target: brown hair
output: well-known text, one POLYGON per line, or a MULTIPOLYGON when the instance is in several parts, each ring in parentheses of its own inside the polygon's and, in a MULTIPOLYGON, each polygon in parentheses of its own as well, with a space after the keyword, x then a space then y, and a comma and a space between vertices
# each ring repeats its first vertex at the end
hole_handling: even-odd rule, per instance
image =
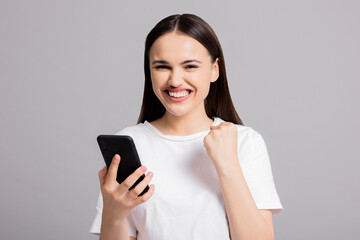
POLYGON ((199 17, 193 14, 175 14, 162 19, 149 33, 146 38, 145 44, 144 63, 145 79, 143 99, 141 110, 137 123, 142 123, 146 120, 150 122, 163 116, 166 110, 153 91, 151 80, 149 62, 149 54, 150 48, 156 39, 165 34, 175 31, 181 34, 187 35, 195 39, 203 45, 208 51, 212 59, 213 64, 218 57, 219 61, 219 77, 216 81, 211 83, 208 96, 204 100, 205 111, 209 118, 219 117, 225 121, 231 122, 235 124, 243 125, 242 121, 238 115, 233 105, 228 86, 226 74, 225 63, 221 46, 215 33, 208 23, 199 17))

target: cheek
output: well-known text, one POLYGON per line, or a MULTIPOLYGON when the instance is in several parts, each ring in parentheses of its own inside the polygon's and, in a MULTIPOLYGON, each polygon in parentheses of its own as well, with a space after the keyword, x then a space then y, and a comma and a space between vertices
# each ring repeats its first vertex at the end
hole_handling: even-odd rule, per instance
POLYGON ((206 71, 199 71, 197 72, 189 73, 186 77, 186 79, 190 81, 193 85, 193 86, 197 88, 197 91, 207 91, 209 87, 211 78, 210 77, 208 72, 206 71))
POLYGON ((158 99, 161 100, 163 98, 162 94, 160 90, 161 87, 155 83, 153 81, 152 84, 152 88, 153 92, 158 99))
POLYGON ((150 77, 151 75, 152 82, 159 84, 161 84, 167 80, 168 78, 168 73, 164 72, 151 72, 150 77))
POLYGON ((166 82, 166 78, 163 77, 165 76, 160 76, 163 74, 151 74, 152 89, 157 98, 162 102, 165 97, 164 95, 163 97, 163 92, 160 90, 165 86, 166 82))
POLYGON ((153 89, 155 92, 159 91, 159 88, 161 88, 164 81, 164 76, 161 75, 163 74, 155 73, 151 73, 150 76, 151 76, 151 80, 153 89))

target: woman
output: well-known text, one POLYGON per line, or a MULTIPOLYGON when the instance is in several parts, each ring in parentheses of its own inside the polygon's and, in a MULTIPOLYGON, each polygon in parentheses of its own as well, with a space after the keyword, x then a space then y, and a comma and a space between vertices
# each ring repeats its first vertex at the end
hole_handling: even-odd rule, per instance
POLYGON ((116 181, 116 175, 121 156, 115 155, 109 169, 105 167, 99 171, 99 179, 101 187, 97 208, 97 214, 89 232, 100 234, 100 239, 184 239, 274 239, 272 215, 283 211, 274 183, 270 163, 265 143, 261 135, 250 127, 244 126, 232 103, 227 83, 224 58, 220 44, 212 28, 201 18, 192 14, 176 14, 161 20, 149 33, 146 40, 144 61, 145 79, 143 102, 137 125, 124 128, 115 134, 131 136, 134 140, 142 165, 120 185, 116 181), (135 188, 128 190, 133 184, 147 169, 151 170, 135 188), (152 180, 149 190, 142 196, 138 196, 152 180))

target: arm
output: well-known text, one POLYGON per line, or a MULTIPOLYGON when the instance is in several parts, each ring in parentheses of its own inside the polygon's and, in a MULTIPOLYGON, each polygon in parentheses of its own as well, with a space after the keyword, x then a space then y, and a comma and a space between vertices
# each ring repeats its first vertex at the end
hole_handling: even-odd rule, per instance
POLYGON ((100 236, 99 240, 128 240, 132 238, 130 237, 129 236, 127 223, 125 219, 116 223, 117 222, 111 222, 104 219, 103 223, 102 221, 100 236))
POLYGON ((239 240, 244 239, 248 240, 253 239, 270 240, 274 239, 271 210, 259 210, 256 205, 253 199, 242 172, 240 165, 237 160, 235 161, 228 161, 235 163, 233 166, 229 166, 225 169, 218 171, 218 175, 222 193, 224 200, 229 223, 230 236, 232 240, 239 240))

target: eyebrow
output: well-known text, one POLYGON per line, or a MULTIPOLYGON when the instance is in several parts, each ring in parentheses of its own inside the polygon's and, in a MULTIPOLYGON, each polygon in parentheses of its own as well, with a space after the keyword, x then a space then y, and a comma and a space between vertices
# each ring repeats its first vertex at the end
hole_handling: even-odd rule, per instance
MULTIPOLYGON (((170 63, 164 60, 156 60, 152 62, 152 64, 159 63, 164 64, 168 64, 170 63)), ((181 62, 181 64, 185 64, 191 62, 196 62, 201 63, 201 62, 195 59, 192 59, 188 60, 181 62)))

